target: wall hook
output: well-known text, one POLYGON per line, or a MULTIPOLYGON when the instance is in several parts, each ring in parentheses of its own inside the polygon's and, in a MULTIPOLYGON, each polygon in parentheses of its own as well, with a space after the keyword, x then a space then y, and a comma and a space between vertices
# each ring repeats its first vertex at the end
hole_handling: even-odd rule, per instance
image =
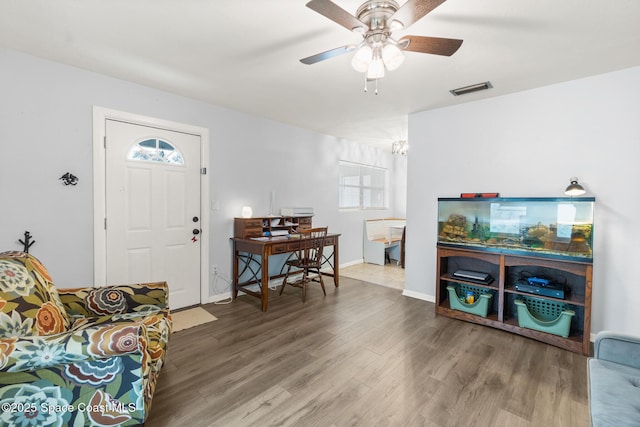
POLYGON ((28 253, 29 252, 29 248, 35 243, 35 241, 31 241, 32 236, 31 236, 29 231, 25 231, 24 234, 24 241, 19 239, 18 242, 22 244, 24 247, 23 252, 28 253))

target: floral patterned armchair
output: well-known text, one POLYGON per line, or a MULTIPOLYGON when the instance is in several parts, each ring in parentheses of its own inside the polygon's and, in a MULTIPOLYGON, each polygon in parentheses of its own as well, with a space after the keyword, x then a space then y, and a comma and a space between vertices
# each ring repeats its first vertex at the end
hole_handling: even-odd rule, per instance
POLYGON ((159 373, 162 366, 171 329, 166 282, 71 289, 56 289, 47 271, 34 256, 21 252, 0 252, 0 407, 0 425, 75 426, 119 426, 143 424, 149 413, 151 401, 159 373))

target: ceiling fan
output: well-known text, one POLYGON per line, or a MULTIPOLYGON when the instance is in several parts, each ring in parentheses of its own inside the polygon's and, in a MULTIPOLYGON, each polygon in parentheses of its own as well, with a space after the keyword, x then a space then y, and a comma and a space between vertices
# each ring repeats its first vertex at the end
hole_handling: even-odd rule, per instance
POLYGON ((354 16, 330 0, 310 0, 306 6, 351 31, 361 33, 364 39, 359 44, 343 46, 301 59, 302 63, 310 65, 349 52, 356 51, 352 61, 352 66, 357 71, 366 73, 367 80, 376 80, 384 76, 385 70, 393 70, 400 66, 404 59, 403 51, 407 51, 448 56, 454 55, 464 40, 434 37, 407 35, 396 41, 392 36, 393 31, 407 28, 447 0, 408 0, 401 8, 395 0, 368 0, 361 5, 354 16))

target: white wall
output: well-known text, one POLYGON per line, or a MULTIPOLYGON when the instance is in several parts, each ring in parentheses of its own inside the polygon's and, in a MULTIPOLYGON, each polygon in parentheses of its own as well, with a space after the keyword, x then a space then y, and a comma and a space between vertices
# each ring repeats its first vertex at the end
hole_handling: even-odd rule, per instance
MULTIPOLYGON (((397 171, 390 150, 384 151, 264 119, 15 52, 0 49, 0 156, 0 251, 22 249, 17 242, 28 229, 37 241, 30 251, 44 262, 59 287, 90 285, 93 279, 92 110, 94 105, 111 109, 208 128, 211 140, 209 169, 211 200, 217 201, 219 209, 210 213, 210 260, 225 278, 230 278, 231 250, 229 239, 232 235, 234 215, 239 217, 242 205, 251 205, 256 216, 269 214, 271 191, 276 193, 276 208, 287 206, 312 206, 315 210, 314 225, 329 225, 330 231, 342 233, 340 244, 340 264, 357 262, 362 259, 362 223, 365 218, 397 215, 395 205, 384 211, 339 213, 338 208, 338 160, 346 160, 388 168, 392 186, 397 181, 404 189, 406 177, 403 164, 397 171), (58 180, 67 171, 79 177, 79 185, 66 187, 58 180)), ((228 292, 228 285, 219 281, 212 294, 228 292)), ((404 204, 397 211, 404 213, 404 204)))
POLYGON ((585 195, 596 197, 594 233, 594 263, 592 333, 607 329, 637 334, 640 323, 638 272, 636 262, 640 263, 640 200, 637 188, 640 176, 640 67, 447 108, 414 114, 409 117, 409 140, 411 144, 408 169, 406 294, 434 300, 436 267, 437 197, 458 197, 461 192, 498 192, 504 197, 525 197, 562 196, 571 176, 577 176, 589 193, 585 195))

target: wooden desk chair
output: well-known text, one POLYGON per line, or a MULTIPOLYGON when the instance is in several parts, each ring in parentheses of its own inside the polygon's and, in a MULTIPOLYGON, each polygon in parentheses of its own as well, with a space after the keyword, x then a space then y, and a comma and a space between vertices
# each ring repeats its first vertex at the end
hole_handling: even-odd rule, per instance
POLYGON ((322 288, 324 294, 326 297, 326 291, 320 270, 322 262, 322 255, 327 233, 327 227, 319 227, 321 228, 303 229, 298 231, 300 242, 300 246, 296 254, 296 258, 286 262, 287 267, 287 271, 280 290, 280 296, 286 285, 302 288, 302 297, 304 303, 306 298, 306 284, 313 281, 319 282, 322 288), (299 274, 297 273, 302 273, 302 277, 294 282, 290 281, 290 276, 299 274))

